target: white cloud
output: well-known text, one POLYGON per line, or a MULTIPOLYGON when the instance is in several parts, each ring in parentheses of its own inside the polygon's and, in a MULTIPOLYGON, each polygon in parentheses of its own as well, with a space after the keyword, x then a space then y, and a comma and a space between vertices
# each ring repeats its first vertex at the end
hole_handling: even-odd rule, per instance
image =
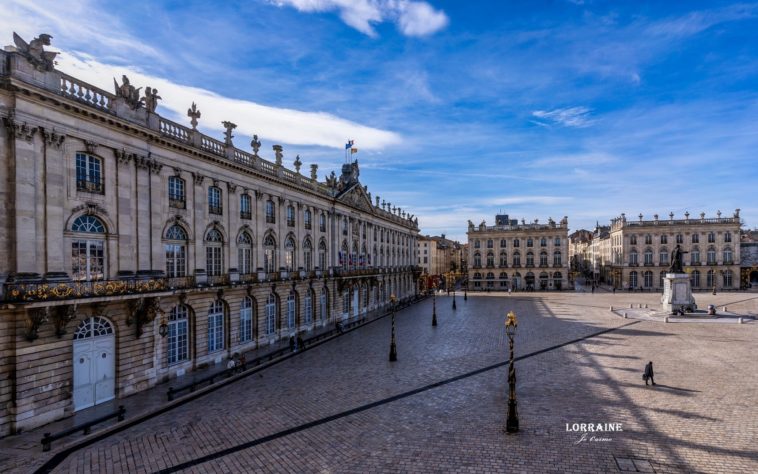
POLYGON ((448 25, 449 19, 443 11, 434 9, 430 4, 424 1, 408 0, 269 0, 277 6, 290 6, 302 12, 317 12, 338 11, 341 19, 348 25, 371 37, 378 36, 373 25, 385 21, 394 22, 402 33, 407 36, 425 36, 435 33, 448 25))
POLYGON ((575 107, 560 108, 549 111, 539 110, 532 112, 533 116, 544 121, 539 124, 543 124, 551 123, 567 127, 578 128, 583 128, 591 125, 595 122, 589 118, 590 109, 580 106, 575 107))
MULTIPOLYGON (((123 74, 128 76, 132 85, 156 87, 161 97, 160 112, 181 123, 187 123, 186 110, 195 101, 202 113, 200 128, 222 131, 221 121, 228 120, 238 124, 235 134, 251 136, 255 134, 268 141, 296 145, 315 145, 333 148, 342 148, 346 139, 354 139, 358 149, 374 150, 400 143, 401 137, 396 133, 366 126, 323 112, 311 112, 267 106, 244 100, 226 97, 205 89, 180 85, 168 79, 146 74, 134 67, 116 66, 99 62, 82 53, 65 53, 60 59, 58 69, 91 84, 109 91, 113 91, 113 77, 120 79, 123 74)), ((237 142, 240 147, 245 145, 237 142)))

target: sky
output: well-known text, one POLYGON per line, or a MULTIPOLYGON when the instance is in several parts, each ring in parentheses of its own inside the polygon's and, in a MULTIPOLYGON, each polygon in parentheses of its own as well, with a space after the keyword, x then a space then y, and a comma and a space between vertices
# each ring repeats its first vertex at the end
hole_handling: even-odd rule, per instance
POLYGON ((758 226, 758 3, 560 0, 509 1, 469 0, 313 0, 182 1, 0 0, 0 39, 10 45, 15 30, 28 41, 42 32, 53 35, 51 50, 60 51, 58 69, 110 91, 115 77, 126 74, 134 85, 156 87, 161 97, 158 113, 188 126, 187 109, 194 100, 202 113, 199 129, 222 140, 224 119, 236 123, 234 145, 248 151, 253 133, 263 142, 261 155, 273 161, 272 145, 281 144, 289 168, 299 153, 305 170, 317 162, 321 179, 344 163, 344 142, 354 139, 363 182, 373 194, 419 217, 421 233, 466 240, 467 221, 493 223, 497 212, 528 221, 568 218, 571 231, 605 224, 622 213, 631 218, 705 213, 730 215, 739 207, 747 229, 758 226))

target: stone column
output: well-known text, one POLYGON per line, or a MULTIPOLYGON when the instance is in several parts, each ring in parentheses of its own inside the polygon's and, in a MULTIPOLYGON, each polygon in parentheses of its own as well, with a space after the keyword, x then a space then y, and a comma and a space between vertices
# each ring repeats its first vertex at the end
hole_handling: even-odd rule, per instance
POLYGON ((45 272, 65 272, 69 273, 69 269, 65 268, 64 259, 65 251, 63 235, 65 228, 66 215, 64 217, 64 207, 60 204, 66 201, 65 189, 66 177, 66 165, 64 140, 66 136, 58 134, 53 130, 44 130, 43 135, 45 139, 45 172, 46 192, 44 196, 46 220, 45 239, 47 259, 45 272))
POLYGON ((10 133, 11 149, 11 155, 16 159, 12 168, 15 172, 11 179, 15 186, 13 198, 15 210, 15 222, 10 223, 15 226, 15 234, 12 238, 16 244, 15 254, 9 262, 11 271, 44 273, 44 265, 40 258, 44 253, 43 240, 39 234, 38 223, 43 223, 42 190, 37 188, 41 178, 41 160, 36 159, 41 155, 42 140, 35 140, 38 130, 36 126, 11 120, 8 124, 10 133))
POLYGON ((115 173, 116 181, 115 197, 116 201, 116 224, 119 229, 118 264, 119 270, 136 272, 137 268, 136 256, 137 252, 136 243, 136 208, 133 204, 135 198, 132 186, 135 181, 136 168, 131 163, 133 157, 124 150, 116 150, 115 155, 117 159, 113 166, 117 168, 115 173))

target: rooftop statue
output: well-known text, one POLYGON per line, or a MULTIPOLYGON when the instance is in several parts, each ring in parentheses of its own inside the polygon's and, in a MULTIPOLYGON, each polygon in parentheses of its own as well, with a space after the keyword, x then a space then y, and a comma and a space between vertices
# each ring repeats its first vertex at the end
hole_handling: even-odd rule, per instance
POLYGON ((197 119, 201 117, 201 112, 197 108, 197 107, 194 101, 190 109, 189 108, 187 114, 191 119, 191 123, 193 130, 197 129, 198 120, 197 119))
POLYGON ((31 63, 40 71, 53 71, 55 63, 54 59, 58 53, 52 52, 44 51, 44 46, 50 46, 52 37, 47 34, 41 34, 29 43, 22 39, 18 34, 14 32, 13 36, 17 51, 31 63))
POLYGON ((158 100, 162 99, 158 94, 157 89, 154 89, 148 86, 145 90, 145 95, 144 99, 145 107, 148 112, 154 113, 158 104, 158 100))
POLYGON ((127 104, 134 110, 138 109, 141 106, 144 99, 140 98, 140 88, 135 88, 130 82, 126 75, 122 75, 122 84, 119 86, 115 78, 114 79, 115 94, 119 98, 124 99, 127 104))

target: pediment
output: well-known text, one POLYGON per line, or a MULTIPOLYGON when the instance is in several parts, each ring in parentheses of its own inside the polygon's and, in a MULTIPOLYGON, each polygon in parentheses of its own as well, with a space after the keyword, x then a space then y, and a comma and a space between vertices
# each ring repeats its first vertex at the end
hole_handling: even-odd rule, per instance
POLYGON ((368 212, 374 213, 373 206, 369 197, 363 187, 358 182, 337 196, 337 201, 358 209, 368 212))

